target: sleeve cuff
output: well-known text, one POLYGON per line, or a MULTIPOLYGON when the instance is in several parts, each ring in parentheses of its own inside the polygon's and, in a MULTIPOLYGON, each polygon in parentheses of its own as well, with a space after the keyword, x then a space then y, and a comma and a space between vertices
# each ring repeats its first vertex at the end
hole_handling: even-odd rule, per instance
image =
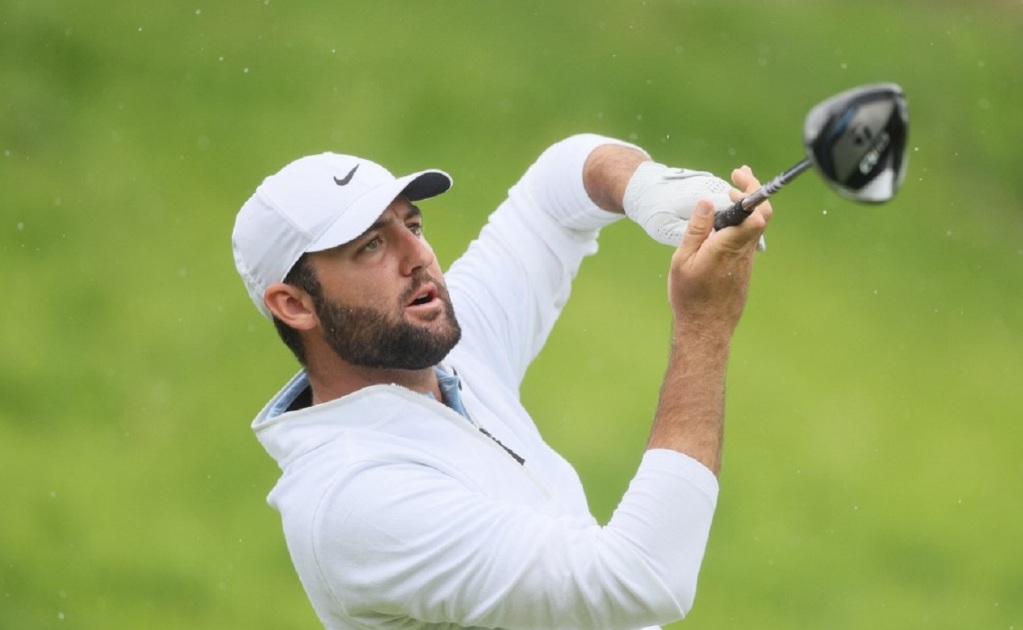
POLYGON ((641 467, 665 472, 686 480, 705 494, 715 505, 719 490, 719 484, 716 476, 705 466, 697 460, 687 455, 668 449, 650 449, 643 456, 641 467))
POLYGON ((624 215, 603 210, 590 199, 585 189, 583 178, 583 170, 586 160, 595 149, 601 146, 610 144, 628 147, 646 153, 641 147, 618 139, 587 133, 572 136, 555 144, 546 152, 551 159, 561 163, 567 181, 573 182, 572 193, 575 202, 565 206, 573 209, 558 218, 560 223, 570 229, 587 232, 598 231, 602 228, 623 218, 624 215))

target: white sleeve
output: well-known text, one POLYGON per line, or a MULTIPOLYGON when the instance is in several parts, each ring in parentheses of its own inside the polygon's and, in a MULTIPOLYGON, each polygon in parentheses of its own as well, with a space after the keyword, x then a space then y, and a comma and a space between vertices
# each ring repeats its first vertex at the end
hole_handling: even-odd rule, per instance
POLYGON ((583 184, 583 165, 593 149, 605 144, 634 145, 592 134, 571 136, 547 149, 510 190, 507 198, 490 217, 487 224, 465 254, 453 264, 446 276, 464 333, 462 346, 475 355, 485 357, 506 385, 518 387, 529 365, 543 346, 570 293, 571 284, 584 257, 597 251, 597 235, 601 228, 624 217, 601 209, 588 197, 583 184))
POLYGON ((549 628, 635 628, 672 622, 685 616, 691 606, 717 496, 717 480, 698 462, 672 451, 648 451, 634 480, 607 527, 600 527, 542 515, 533 508, 489 500, 449 476, 427 466, 411 464, 367 464, 349 474, 324 497, 312 529, 316 559, 322 579, 349 616, 368 624, 406 616, 425 623, 538 630, 549 628))

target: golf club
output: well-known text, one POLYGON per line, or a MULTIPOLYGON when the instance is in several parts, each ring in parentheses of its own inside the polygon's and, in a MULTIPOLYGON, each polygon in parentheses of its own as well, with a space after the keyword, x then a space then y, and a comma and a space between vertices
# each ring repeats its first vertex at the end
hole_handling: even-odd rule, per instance
POLYGON ((905 149, 908 131, 908 106, 901 88, 893 83, 880 83, 857 87, 838 94, 815 106, 807 115, 804 127, 804 145, 807 157, 776 177, 756 191, 715 216, 715 230, 741 223, 753 209, 811 166, 843 197, 853 201, 879 203, 890 200, 902 184, 907 161, 905 149))

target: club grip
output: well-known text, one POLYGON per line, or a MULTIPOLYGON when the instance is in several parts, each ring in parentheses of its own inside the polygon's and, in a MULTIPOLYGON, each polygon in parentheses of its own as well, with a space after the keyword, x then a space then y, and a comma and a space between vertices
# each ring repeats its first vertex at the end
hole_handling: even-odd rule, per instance
POLYGON ((751 213, 752 209, 749 211, 743 209, 741 199, 725 210, 716 213, 715 217, 714 226, 715 230, 720 230, 730 226, 738 225, 751 213))

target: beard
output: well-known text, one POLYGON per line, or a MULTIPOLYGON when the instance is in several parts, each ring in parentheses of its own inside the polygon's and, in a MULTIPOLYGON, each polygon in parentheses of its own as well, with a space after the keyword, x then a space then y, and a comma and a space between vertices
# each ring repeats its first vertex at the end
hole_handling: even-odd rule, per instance
POLYGON ((443 283, 425 275, 419 277, 400 298, 396 313, 370 307, 349 305, 323 298, 315 300, 316 311, 324 331, 324 339, 339 357, 348 363, 366 368, 416 370, 432 367, 442 361, 461 338, 461 332, 446 287, 443 283), (441 300, 444 310, 436 330, 409 322, 404 316, 404 306, 425 280, 431 280, 437 288, 437 299, 441 300))

